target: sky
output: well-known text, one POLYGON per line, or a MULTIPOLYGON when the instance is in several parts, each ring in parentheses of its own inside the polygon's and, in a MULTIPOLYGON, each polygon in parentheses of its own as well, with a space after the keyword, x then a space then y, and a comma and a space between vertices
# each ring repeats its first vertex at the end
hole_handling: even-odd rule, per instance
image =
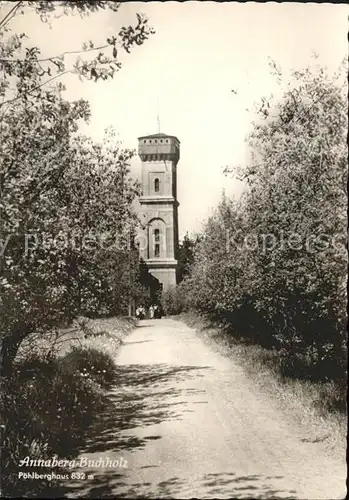
MULTIPOLYGON (((32 14, 22 16, 12 22, 12 28, 25 30, 44 55, 57 55, 66 50, 79 49, 84 41, 91 40, 101 44, 109 36, 118 32, 121 26, 136 21, 136 12, 145 13, 156 32, 144 45, 135 48, 131 54, 122 58, 123 67, 110 82, 80 82, 75 76, 67 75, 63 81, 67 86, 66 97, 70 99, 85 98, 90 102, 92 113, 91 123, 83 128, 83 132, 100 140, 106 127, 113 125, 124 147, 137 148, 137 137, 158 132, 157 112, 160 118, 160 131, 178 137, 181 143, 181 156, 178 166, 179 236, 200 230, 200 226, 218 203, 223 189, 228 195, 239 197, 243 188, 239 181, 224 176, 222 170, 225 165, 245 164, 248 160, 248 150, 244 139, 251 129, 254 117, 250 107, 262 97, 278 92, 276 81, 270 74, 269 59, 273 59, 281 66, 286 78, 292 68, 302 68, 311 63, 314 51, 319 55, 317 62, 335 71, 347 53, 348 6, 329 4, 278 3, 270 2, 264 4, 226 2, 183 2, 129 2, 121 5, 119 12, 102 12, 83 19, 78 16, 62 17, 53 21, 51 29, 42 23, 32 14)), ((138 157, 132 162, 132 176, 140 177, 141 163, 138 157)))

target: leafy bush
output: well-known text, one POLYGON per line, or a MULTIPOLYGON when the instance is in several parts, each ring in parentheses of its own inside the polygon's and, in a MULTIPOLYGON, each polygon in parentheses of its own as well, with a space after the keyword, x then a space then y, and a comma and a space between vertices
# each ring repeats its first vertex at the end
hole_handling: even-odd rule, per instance
POLYGON ((179 314, 183 311, 184 307, 184 303, 182 299, 180 286, 172 287, 167 290, 163 292, 162 297, 163 308, 166 315, 174 315, 179 314))
MULTIPOLYGON (((284 81, 284 94, 279 101, 263 102, 247 142, 251 149, 251 162, 242 168, 235 168, 233 173, 246 183, 246 191, 238 202, 223 195, 216 210, 206 223, 194 251, 194 261, 190 267, 190 275, 180 284, 186 301, 195 311, 208 313, 212 319, 229 322, 233 336, 241 333, 242 338, 278 352, 280 371, 284 376, 322 382, 341 383, 347 372, 347 250, 347 111, 346 82, 341 80, 347 71, 340 71, 334 75, 328 75, 326 70, 319 67, 314 73, 310 68, 293 72, 292 86, 284 81)), ((176 302, 172 294, 169 303, 176 302)))
MULTIPOLYGON (((12 377, 3 381, 2 394, 2 449, 1 462, 3 494, 8 497, 19 496, 37 496, 40 491, 54 487, 53 483, 26 480, 20 481, 18 477, 18 467, 20 460, 27 456, 40 459, 51 458, 56 455, 62 458, 68 458, 73 455, 78 446, 82 442, 87 429, 104 405, 104 398, 99 386, 89 378, 83 376, 77 371, 73 373, 62 360, 53 358, 44 360, 33 356, 24 361, 16 362, 12 377)), ((39 472, 47 472, 36 467, 33 471, 39 472)), ((26 468, 24 472, 32 471, 26 468)))
MULTIPOLYGON (((88 345, 83 345, 79 346, 73 346, 69 352, 61 360, 67 372, 78 373, 83 377, 90 378, 102 386, 108 386, 115 380, 116 368, 115 362, 109 354, 88 345)), ((110 344, 110 338, 105 341, 110 344)))
POLYGON ((344 378, 340 383, 331 382, 323 384, 318 403, 318 406, 323 409, 324 412, 336 412, 347 413, 347 382, 344 378))

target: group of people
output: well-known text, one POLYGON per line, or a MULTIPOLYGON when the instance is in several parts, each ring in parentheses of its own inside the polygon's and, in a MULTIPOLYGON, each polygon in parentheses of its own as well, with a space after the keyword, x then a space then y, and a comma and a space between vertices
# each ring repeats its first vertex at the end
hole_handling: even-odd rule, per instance
POLYGON ((159 319, 162 317, 162 313, 161 306, 156 304, 155 305, 151 305, 149 308, 149 315, 150 319, 159 319))
MULTIPOLYGON (((163 314, 161 306, 157 304, 150 305, 150 306, 148 310, 148 315, 150 319, 159 319, 161 318, 163 314)), ((144 319, 146 316, 146 310, 144 306, 139 306, 136 310, 136 317, 139 319, 144 319)))
POLYGON ((144 307, 143 306, 139 306, 136 310, 136 317, 139 319, 144 319, 146 315, 146 311, 144 307))

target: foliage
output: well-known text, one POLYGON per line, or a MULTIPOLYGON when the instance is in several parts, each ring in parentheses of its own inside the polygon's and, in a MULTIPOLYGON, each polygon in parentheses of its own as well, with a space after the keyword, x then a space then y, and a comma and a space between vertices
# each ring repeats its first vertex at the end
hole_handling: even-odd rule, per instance
MULTIPOLYGON (((61 359, 66 371, 74 375, 74 373, 79 373, 83 377, 88 377, 99 384, 104 387, 109 386, 115 379, 115 370, 116 366, 114 361, 108 353, 103 350, 100 350, 87 344, 88 345, 75 346, 61 359)), ((107 342, 111 342, 109 338, 107 342)))
POLYGON ((175 286, 165 290, 162 294, 162 304, 164 311, 165 315, 174 315, 179 314, 184 310, 184 304, 182 298, 181 292, 179 286, 175 287, 175 286))
POLYGON ((197 235, 196 239, 189 237, 188 233, 184 236, 183 241, 179 244, 178 259, 178 281, 181 282, 184 278, 190 274, 190 270, 192 265, 194 261, 194 256, 195 246, 198 241, 199 237, 197 235))
POLYGON ((45 23, 57 16, 77 12, 84 15, 108 8, 116 12, 120 6, 111 2, 49 2, 17 2, 0 21, 0 66, 3 76, 0 86, 0 135, 0 327, 2 374, 8 374, 20 343, 32 332, 41 332, 67 322, 78 314, 93 315, 125 313, 130 296, 136 292, 130 276, 138 257, 129 244, 137 221, 131 205, 140 188, 129 176, 129 163, 135 152, 121 149, 112 131, 108 131, 102 143, 97 143, 78 134, 81 121, 90 119, 89 104, 84 101, 68 102, 62 96, 63 87, 61 83, 54 87, 52 82, 67 72, 74 72, 80 77, 94 80, 111 78, 120 67, 117 46, 128 52, 136 45, 141 45, 152 31, 144 17, 137 15, 137 26, 121 27, 117 36, 107 40, 105 45, 97 48, 92 41, 80 50, 70 52, 79 56, 72 68, 66 68, 66 54, 42 60, 39 48, 26 45, 27 35, 10 32, 10 23, 14 16, 25 14, 28 10, 36 12, 45 23))
MULTIPOLYGON (((1 434, 3 492, 6 497, 49 497, 60 496, 59 484, 53 480, 18 480, 18 466, 21 460, 28 456, 32 459, 48 460, 54 457, 69 459, 75 456, 79 447, 84 443, 89 426, 98 418, 106 403, 102 388, 106 388, 115 378, 115 365, 113 359, 121 342, 119 337, 133 329, 136 322, 128 318, 111 318, 91 320, 80 317, 75 321, 89 337, 80 341, 77 347, 75 335, 69 343, 70 349, 66 354, 49 349, 36 349, 35 354, 27 349, 16 358, 12 375, 2 380, 2 436, 1 434)), ((47 467, 25 467, 25 472, 48 473, 47 467)), ((55 468, 55 473, 65 474, 66 471, 55 468)))
POLYGON ((2 178, 2 229, 7 239, 0 285, 2 290, 0 307, 7 313, 1 316, 1 329, 3 336, 20 342, 29 332, 47 329, 78 314, 124 313, 130 292, 129 261, 138 257, 129 247, 129 239, 137 220, 132 208, 132 202, 138 191, 138 186, 129 178, 129 162, 134 152, 127 150, 123 151, 112 143, 112 136, 107 136, 104 144, 95 144, 85 138, 77 136, 69 138, 69 131, 75 127, 75 113, 81 109, 79 104, 73 105, 66 103, 59 97, 52 108, 56 111, 44 129, 40 125, 46 116, 43 108, 47 102, 44 98, 35 111, 14 109, 13 126, 9 123, 8 133, 3 135, 1 150, 4 168, 9 165, 2 178), (65 113, 61 112, 61 106, 65 106, 65 113), (11 136, 15 128, 17 135, 11 136))
POLYGON ((23 33, 18 34, 11 31, 11 21, 15 17, 33 12, 37 14, 43 23, 51 23, 54 18, 77 13, 84 17, 102 10, 110 10, 116 15, 121 3, 106 1, 89 1, 73 2, 66 0, 58 1, 18 1, 11 7, 7 5, 3 16, 0 20, 0 69, 3 75, 0 87, 0 96, 5 97, 0 105, 0 109, 5 107, 9 103, 27 97, 38 98, 42 87, 68 73, 76 74, 79 78, 96 81, 113 78, 115 74, 122 66, 120 59, 120 51, 130 52, 135 46, 143 44, 154 32, 153 28, 148 26, 148 19, 140 14, 136 13, 137 23, 133 26, 122 26, 116 34, 107 38, 103 44, 97 44, 90 40, 81 47, 64 53, 44 58, 40 57, 40 48, 26 45, 27 35, 23 33), (67 62, 67 56, 76 55, 76 59, 70 66, 67 62))
POLYGON ((40 487, 45 488, 44 482, 18 480, 18 464, 23 457, 50 458, 55 455, 66 458, 82 440, 85 432, 102 407, 103 401, 101 386, 112 380, 114 364, 108 355, 88 346, 76 350, 61 359, 35 356, 14 361, 18 349, 23 339, 51 330, 81 314, 92 315, 125 313, 128 300, 135 291, 130 278, 132 268, 138 260, 135 249, 130 245, 137 221, 132 204, 140 186, 130 178, 129 163, 135 152, 121 149, 112 131, 108 131, 102 143, 96 143, 78 133, 81 122, 89 120, 90 110, 87 101, 68 102, 63 96, 64 87, 60 80, 67 73, 75 74, 78 78, 96 81, 110 79, 121 68, 120 53, 128 52, 145 41, 153 31, 147 24, 147 19, 138 13, 135 26, 122 26, 116 34, 100 44, 90 41, 80 48, 45 58, 38 47, 32 46, 26 34, 11 31, 12 18, 31 12, 38 15, 43 22, 51 22, 55 17, 77 13, 83 16, 105 9, 117 12, 120 4, 103 1, 62 1, 18 2, 1 6, 0 21, 0 189, 0 333, 2 389, 2 459, 3 492, 5 496, 37 496, 40 487))
POLYGON ((193 308, 210 313, 211 317, 225 319, 234 331, 240 331, 244 337, 266 346, 278 349, 284 375, 324 380, 342 380, 346 370, 346 284, 347 268, 346 235, 347 218, 346 211, 347 196, 345 182, 347 174, 347 115, 346 82, 342 83, 343 71, 338 73, 331 79, 322 67, 314 74, 308 69, 293 72, 294 84, 286 89, 282 99, 273 103, 264 101, 260 109, 261 120, 255 126, 247 141, 252 150, 252 164, 234 171, 249 187, 239 202, 223 197, 215 213, 204 226, 203 237, 197 248, 191 274, 183 283, 187 298, 193 308))
MULTIPOLYGON (((83 440, 86 430, 103 406, 103 396, 98 385, 90 378, 82 376, 78 371, 72 372, 66 370, 66 364, 57 359, 44 360, 35 356, 15 364, 12 376, 3 381, 2 394, 2 450, 1 461, 3 494, 7 497, 30 496, 37 497, 39 492, 48 488, 48 481, 18 480, 18 465, 27 455, 32 459, 51 459, 55 456, 62 458, 69 458, 74 455, 75 449, 83 440)), ((47 468, 33 467, 25 468, 25 472, 47 473, 47 468)))

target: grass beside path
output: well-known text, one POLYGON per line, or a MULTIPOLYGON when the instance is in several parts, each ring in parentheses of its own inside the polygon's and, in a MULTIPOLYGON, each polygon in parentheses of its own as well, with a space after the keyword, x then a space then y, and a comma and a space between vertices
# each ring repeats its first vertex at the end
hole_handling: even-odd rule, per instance
POLYGON ((300 423, 308 427, 309 431, 309 442, 323 441, 330 451, 343 457, 346 452, 347 414, 342 412, 329 410, 327 400, 331 395, 331 391, 335 390, 332 383, 316 383, 295 378, 287 378, 282 376, 279 370, 278 355, 274 352, 254 344, 245 344, 235 339, 202 317, 192 313, 183 313, 178 316, 173 316, 173 319, 181 320, 194 329, 203 341, 217 352, 239 364, 258 387, 260 391, 270 395, 277 400, 280 407, 300 423))
POLYGON ((99 418, 102 411, 110 405, 106 390, 117 383, 116 357, 125 336, 136 327, 136 321, 131 318, 117 318, 93 319, 80 318, 69 327, 44 334, 32 335, 21 345, 16 357, 12 375, 2 382, 1 449, 1 488, 3 496, 9 498, 60 498, 60 476, 70 472, 59 467, 49 468, 42 463, 32 464, 31 460, 49 461, 55 459, 59 461, 71 459, 78 455, 80 448, 84 446, 90 428, 99 418), (33 478, 32 474, 40 474, 40 479, 33 478))
POLYGON ((83 317, 79 317, 68 327, 62 328, 42 334, 32 334, 23 341, 17 355, 17 359, 24 358, 29 355, 37 354, 41 357, 45 357, 51 354, 58 356, 62 356, 68 352, 74 346, 88 346, 100 348, 114 356, 115 356, 125 336, 136 327, 137 321, 131 317, 118 317, 91 319, 83 317))

